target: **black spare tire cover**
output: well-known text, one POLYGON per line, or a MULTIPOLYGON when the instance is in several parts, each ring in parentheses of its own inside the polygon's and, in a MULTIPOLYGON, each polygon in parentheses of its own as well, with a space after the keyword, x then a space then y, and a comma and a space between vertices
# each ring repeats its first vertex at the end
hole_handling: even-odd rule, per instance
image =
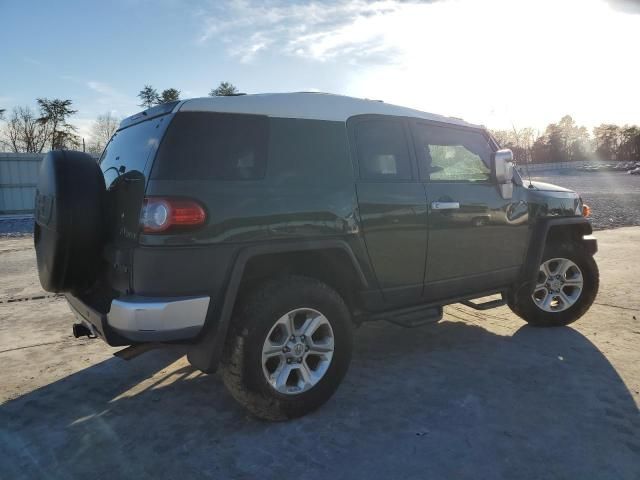
POLYGON ((103 204, 105 193, 105 185, 102 173, 94 158, 82 152, 72 151, 50 151, 41 163, 35 201, 35 216, 34 239, 39 277, 42 287, 48 292, 64 292, 79 291, 91 285, 95 280, 100 262, 100 255, 103 239, 103 204))

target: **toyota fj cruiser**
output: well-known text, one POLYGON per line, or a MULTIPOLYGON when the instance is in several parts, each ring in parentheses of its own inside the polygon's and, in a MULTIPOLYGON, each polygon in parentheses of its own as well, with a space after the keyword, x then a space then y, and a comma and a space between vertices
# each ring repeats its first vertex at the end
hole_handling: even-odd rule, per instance
POLYGON ((351 358, 353 326, 367 320, 386 319, 408 326, 441 320, 443 305, 460 302, 480 310, 506 304, 520 317, 533 326, 564 326, 578 319, 591 307, 600 281, 593 257, 596 247, 580 196, 555 185, 523 181, 513 168, 511 151, 501 150, 486 129, 463 121, 378 102, 317 93, 289 93, 191 99, 154 107, 124 120, 102 154, 99 164, 82 152, 52 151, 43 160, 36 197, 35 247, 41 284, 47 291, 64 293, 79 322, 74 325, 74 335, 98 336, 112 346, 182 343, 187 345, 189 362, 196 368, 211 373, 221 364, 224 381, 233 396, 259 417, 276 420, 304 415, 326 402, 344 377, 351 358), (499 293, 502 299, 479 303, 471 300, 499 293))

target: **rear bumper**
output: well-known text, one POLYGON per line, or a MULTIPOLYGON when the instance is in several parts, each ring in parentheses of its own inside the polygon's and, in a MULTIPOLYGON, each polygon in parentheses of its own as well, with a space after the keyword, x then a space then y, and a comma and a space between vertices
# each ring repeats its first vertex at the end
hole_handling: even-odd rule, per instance
POLYGON ((79 320, 110 345, 117 346, 148 342, 163 342, 187 340, 195 337, 203 327, 209 307, 210 296, 162 298, 137 296, 122 297, 112 300, 108 312, 103 313, 89 305, 81 299, 70 294, 66 294, 69 305, 79 320))

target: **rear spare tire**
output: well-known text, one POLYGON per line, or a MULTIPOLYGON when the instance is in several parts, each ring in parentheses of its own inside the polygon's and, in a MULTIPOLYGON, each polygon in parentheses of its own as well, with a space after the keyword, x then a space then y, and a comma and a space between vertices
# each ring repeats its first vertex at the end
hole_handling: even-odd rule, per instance
POLYGON ((103 238, 103 205, 105 190, 104 178, 100 169, 94 158, 82 152, 72 151, 50 151, 41 163, 35 201, 35 216, 34 239, 39 277, 44 290, 52 292, 63 292, 78 291, 92 284, 95 280, 103 238))

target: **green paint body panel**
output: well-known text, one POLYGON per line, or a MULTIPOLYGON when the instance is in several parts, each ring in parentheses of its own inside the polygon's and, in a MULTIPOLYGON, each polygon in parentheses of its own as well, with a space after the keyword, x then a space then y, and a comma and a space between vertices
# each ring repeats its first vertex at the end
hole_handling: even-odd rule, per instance
MULTIPOLYGON (((207 213, 207 225, 194 231, 149 235, 135 235, 136 245, 130 252, 130 292, 143 295, 183 295, 216 289, 221 290, 239 252, 248 245, 295 241, 299 242, 335 239, 345 242, 353 254, 368 286, 354 285, 354 289, 361 289, 367 309, 376 310, 442 300, 508 286, 516 281, 527 253, 533 229, 540 218, 574 216, 580 199, 575 193, 547 185, 529 189, 516 178, 512 198, 503 199, 495 182, 430 182, 417 179, 401 182, 372 182, 359 179, 357 154, 353 144, 349 123, 270 118, 268 164, 264 178, 249 180, 171 180, 154 178, 150 160, 145 172, 147 196, 172 196, 193 198, 201 202, 207 213), (460 208, 453 210, 433 210, 432 202, 459 202, 460 208), (171 257, 165 266, 162 259, 171 257)), ((411 159, 414 172, 418 170, 415 150, 411 146, 411 159)), ((408 126, 410 119, 400 118, 408 126)))

